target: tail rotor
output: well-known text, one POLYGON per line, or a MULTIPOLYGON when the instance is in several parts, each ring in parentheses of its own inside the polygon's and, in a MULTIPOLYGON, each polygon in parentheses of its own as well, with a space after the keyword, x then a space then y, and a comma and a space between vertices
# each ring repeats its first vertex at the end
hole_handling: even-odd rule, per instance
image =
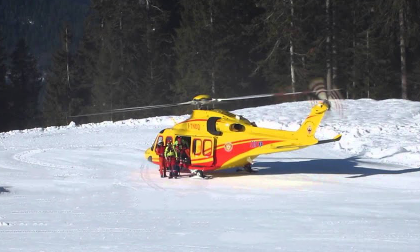
POLYGON ((317 98, 317 100, 322 100, 329 108, 329 110, 339 111, 341 115, 341 113, 343 109, 343 105, 341 101, 343 100, 343 97, 340 92, 340 91, 341 90, 334 86, 333 89, 328 91, 327 89, 323 78, 314 78, 309 84, 309 89, 314 93, 317 98))

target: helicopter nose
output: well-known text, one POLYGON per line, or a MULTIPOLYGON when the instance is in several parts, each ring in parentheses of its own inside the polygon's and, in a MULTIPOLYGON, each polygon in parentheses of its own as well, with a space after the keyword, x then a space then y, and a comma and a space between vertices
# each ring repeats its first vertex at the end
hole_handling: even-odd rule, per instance
POLYGON ((145 157, 149 162, 153 162, 152 161, 151 148, 150 150, 150 148, 146 150, 145 153, 145 157))

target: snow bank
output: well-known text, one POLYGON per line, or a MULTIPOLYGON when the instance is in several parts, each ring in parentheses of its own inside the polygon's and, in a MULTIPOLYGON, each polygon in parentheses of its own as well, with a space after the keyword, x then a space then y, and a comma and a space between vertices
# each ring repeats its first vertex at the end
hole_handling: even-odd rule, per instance
MULTIPOLYGON (((331 138, 339 133, 343 135, 341 141, 337 142, 333 147, 363 158, 377 158, 385 162, 401 164, 414 167, 420 167, 420 102, 393 99, 391 100, 377 101, 369 99, 362 99, 360 100, 352 100, 334 101, 332 110, 327 113, 316 134, 317 138, 322 139, 331 138)), ((236 113, 241 114, 256 122, 258 126, 272 128, 287 130, 296 130, 309 112, 313 102, 294 102, 256 108, 249 108, 236 111, 236 113)))
MULTIPOLYGON (((317 139, 329 139, 338 134, 343 134, 342 140, 334 144, 334 148, 357 156, 361 158, 377 158, 384 162, 395 163, 415 167, 420 166, 420 102, 393 99, 389 100, 379 101, 367 99, 359 100, 341 100, 332 102, 332 110, 328 111, 316 134, 317 139)), ((298 129, 312 107, 317 102, 311 101, 305 101, 250 108, 233 111, 233 113, 241 115, 256 123, 260 127, 288 130, 294 131, 298 129)), ((187 119, 189 115, 181 116, 166 116, 141 119, 132 119, 115 122, 107 121, 100 123, 77 125, 73 122, 66 126, 56 127, 40 128, 2 133, 0 136, 4 137, 17 134, 40 133, 46 134, 64 132, 68 130, 97 130, 101 128, 138 127, 147 127, 151 129, 160 129, 171 126, 187 119)))

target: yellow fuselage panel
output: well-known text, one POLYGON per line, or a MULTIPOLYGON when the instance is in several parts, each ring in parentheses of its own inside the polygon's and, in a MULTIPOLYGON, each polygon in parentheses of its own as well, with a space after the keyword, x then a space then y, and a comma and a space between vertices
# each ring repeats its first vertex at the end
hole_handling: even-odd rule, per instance
MULTIPOLYGON (((314 136, 315 131, 328 107, 323 104, 318 104, 313 107, 311 112, 297 131, 291 131, 277 130, 257 127, 251 123, 246 119, 223 110, 194 110, 190 118, 180 123, 176 124, 173 128, 165 130, 161 135, 165 140, 169 135, 173 139, 178 135, 191 137, 191 145, 193 145, 193 139, 201 139, 211 141, 212 152, 205 151, 204 146, 200 146, 202 155, 195 155, 193 152, 194 147, 190 148, 191 156, 192 166, 197 165, 198 169, 207 170, 223 169, 234 167, 243 166, 250 162, 259 155, 287 151, 291 151, 307 147, 319 142, 314 136), (208 129, 212 126, 212 130, 208 129)), ((159 159, 152 149, 147 149, 145 156, 154 162, 159 159)))

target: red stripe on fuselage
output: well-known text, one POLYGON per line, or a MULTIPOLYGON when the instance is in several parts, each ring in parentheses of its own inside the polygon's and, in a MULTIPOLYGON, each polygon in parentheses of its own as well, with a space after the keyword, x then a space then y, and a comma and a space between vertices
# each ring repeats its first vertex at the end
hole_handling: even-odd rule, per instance
POLYGON ((214 156, 209 156, 207 157, 195 159, 190 160, 193 162, 194 162, 208 159, 213 157, 214 156))
POLYGON ((233 145, 245 142, 252 141, 264 141, 260 139, 247 139, 245 140, 240 140, 232 142, 226 142, 222 144, 217 145, 216 149, 217 148, 218 149, 225 146, 226 143, 231 143, 233 145))
MULTIPOLYGON (((259 146, 251 146, 250 142, 237 141, 243 143, 237 143, 233 144, 233 149, 229 152, 228 152, 223 148, 217 149, 216 152, 215 156, 216 162, 214 170, 215 169, 220 167, 224 164, 231 159, 239 155, 247 152, 256 148, 259 148, 259 146)), ((269 144, 280 142, 284 141, 282 140, 271 140, 269 141, 256 141, 258 142, 262 142, 262 146, 269 144)), ((255 140, 250 140, 253 141, 255 140)))

